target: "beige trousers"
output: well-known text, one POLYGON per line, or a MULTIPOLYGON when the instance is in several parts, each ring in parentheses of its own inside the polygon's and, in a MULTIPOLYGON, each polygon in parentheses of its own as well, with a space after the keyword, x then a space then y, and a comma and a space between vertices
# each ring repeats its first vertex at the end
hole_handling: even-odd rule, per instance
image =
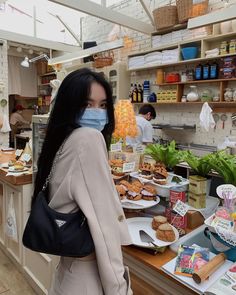
POLYGON ((55 272, 54 277, 51 288, 48 295, 104 295, 103 291, 99 276, 97 264, 95 255, 90 255, 85 258, 77 258, 61 257, 60 261, 55 272))

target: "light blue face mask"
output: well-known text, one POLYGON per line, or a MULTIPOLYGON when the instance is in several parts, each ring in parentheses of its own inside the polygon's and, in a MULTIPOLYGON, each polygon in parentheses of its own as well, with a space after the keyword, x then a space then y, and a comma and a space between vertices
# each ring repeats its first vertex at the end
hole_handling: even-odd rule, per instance
POLYGON ((102 131, 108 122, 107 110, 103 109, 95 108, 86 108, 84 112, 81 117, 77 119, 77 123, 82 127, 89 127, 94 128, 100 131, 102 131))

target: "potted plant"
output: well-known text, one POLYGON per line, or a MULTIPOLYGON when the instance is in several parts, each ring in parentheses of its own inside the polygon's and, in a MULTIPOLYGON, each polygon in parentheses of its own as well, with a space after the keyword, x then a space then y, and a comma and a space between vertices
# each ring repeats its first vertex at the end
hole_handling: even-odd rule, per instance
POLYGON ((164 164, 169 171, 173 169, 174 166, 183 161, 183 152, 181 151, 176 150, 176 146, 175 141, 171 141, 170 143, 165 146, 160 144, 151 144, 147 146, 144 152, 145 155, 148 155, 152 157, 156 162, 160 162, 164 164))
POLYGON ((195 156, 191 151, 186 151, 184 154, 184 159, 188 164, 193 171, 193 173, 196 177, 195 178, 200 180, 201 181, 206 181, 206 195, 208 196, 210 191, 211 179, 208 175, 211 169, 210 160, 210 154, 208 154, 202 157, 195 156))
POLYGON ((214 153, 210 154, 209 157, 209 163, 212 169, 218 173, 223 179, 226 184, 231 184, 236 186, 236 157, 232 155, 227 154, 224 150, 214 153))

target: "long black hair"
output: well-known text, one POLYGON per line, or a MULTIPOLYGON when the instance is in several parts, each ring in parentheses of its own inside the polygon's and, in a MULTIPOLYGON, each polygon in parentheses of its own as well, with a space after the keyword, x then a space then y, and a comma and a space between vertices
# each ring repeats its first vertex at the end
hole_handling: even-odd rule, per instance
POLYGON ((104 89, 106 94, 106 98, 108 118, 108 122, 102 131, 107 147, 109 146, 115 123, 114 116, 114 109, 112 97, 112 91, 110 85, 103 75, 92 71, 86 68, 75 71, 66 76, 59 88, 56 96, 54 105, 50 115, 45 138, 39 158, 38 163, 38 170, 36 174, 32 205, 45 182, 50 172, 55 155, 66 137, 68 137, 74 129, 81 127, 75 122, 78 115, 82 114, 86 107, 90 96, 91 84, 95 82, 101 85, 104 89))

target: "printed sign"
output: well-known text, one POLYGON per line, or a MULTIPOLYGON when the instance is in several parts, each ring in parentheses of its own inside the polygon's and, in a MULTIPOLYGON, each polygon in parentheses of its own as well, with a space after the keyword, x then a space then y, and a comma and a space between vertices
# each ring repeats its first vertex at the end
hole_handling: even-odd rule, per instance
POLYGON ((123 172, 133 172, 135 168, 135 162, 130 162, 128 163, 124 163, 123 166, 123 172))
POLYGON ((31 159, 31 155, 26 153, 25 152, 22 156, 22 160, 26 162, 27 162, 31 159))
POLYGON ((18 149, 15 151, 15 155, 19 157, 21 156, 23 150, 22 149, 18 149))
POLYGON ((220 230, 224 230, 231 231, 233 226, 233 222, 232 221, 221 218, 215 218, 214 221, 214 226, 220 229, 220 230))
POLYGON ((114 144, 111 144, 110 147, 110 151, 113 152, 118 152, 122 151, 122 143, 118 143, 114 144))
POLYGON ((225 185, 221 185, 217 187, 216 191, 218 196, 222 199, 227 199, 225 198, 232 199, 236 198, 236 187, 234 185, 228 184, 223 184, 225 185))
POLYGON ((183 201, 178 200, 174 207, 173 206, 173 210, 179 214, 179 215, 184 216, 185 216, 189 209, 189 205, 186 205, 188 204, 181 202, 183 201))

